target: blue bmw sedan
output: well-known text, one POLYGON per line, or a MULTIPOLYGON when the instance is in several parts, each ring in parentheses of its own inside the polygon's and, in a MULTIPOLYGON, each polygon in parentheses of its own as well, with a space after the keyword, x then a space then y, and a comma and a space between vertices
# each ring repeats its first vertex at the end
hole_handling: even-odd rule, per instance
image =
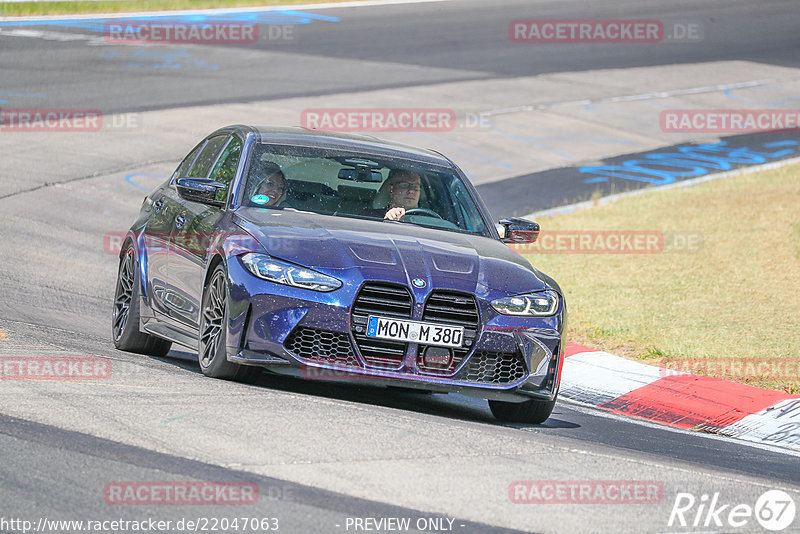
POLYGON ((557 397, 563 358, 566 306, 560 286, 507 245, 534 242, 540 229, 536 223, 512 217, 494 224, 471 183, 454 163, 439 153, 363 136, 334 134, 289 128, 275 129, 233 126, 214 131, 188 154, 171 177, 147 196, 122 245, 113 311, 112 334, 117 349, 153 355, 166 355, 173 342, 197 351, 201 372, 212 377, 245 381, 261 370, 298 377, 419 389, 439 393, 455 392, 486 398, 494 415, 502 421, 541 423, 549 417, 557 397))

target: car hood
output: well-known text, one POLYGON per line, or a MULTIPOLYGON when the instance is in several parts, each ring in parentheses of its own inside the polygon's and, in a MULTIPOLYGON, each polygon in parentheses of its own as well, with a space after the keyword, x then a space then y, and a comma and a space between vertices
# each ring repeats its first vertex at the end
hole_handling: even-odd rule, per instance
POLYGON ((324 272, 359 268, 366 278, 379 277, 401 281, 408 284, 415 278, 423 279, 431 287, 446 287, 483 294, 488 291, 518 294, 551 288, 561 292, 557 284, 548 276, 535 269, 521 256, 499 240, 455 232, 425 228, 411 224, 323 215, 305 212, 256 208, 240 208, 235 212, 234 222, 256 238, 271 256, 324 272))

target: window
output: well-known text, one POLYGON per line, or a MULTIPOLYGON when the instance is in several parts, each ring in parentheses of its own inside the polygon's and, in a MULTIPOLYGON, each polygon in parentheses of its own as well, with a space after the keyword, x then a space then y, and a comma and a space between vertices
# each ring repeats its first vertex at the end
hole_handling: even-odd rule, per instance
POLYGON ((216 200, 224 202, 226 200, 230 185, 236 173, 241 155, 242 149, 242 143, 236 136, 232 137, 219 158, 215 167, 210 176, 212 180, 225 184, 226 188, 217 192, 216 200))
POLYGON ((204 178, 208 177, 209 173, 217 158, 221 150, 228 140, 230 136, 221 135, 209 139, 189 171, 187 176, 191 177, 204 178))
POLYGON ((456 219, 460 228, 465 228, 467 231, 475 233, 486 234, 488 231, 482 217, 465 186, 461 180, 455 176, 451 176, 445 179, 447 183, 447 189, 452 195, 452 205, 454 209, 456 219))
POLYGON ((172 177, 171 182, 178 178, 187 176, 188 171, 191 166, 194 162, 201 149, 205 146, 205 141, 197 145, 183 161, 179 166, 174 173, 172 177))
POLYGON ((403 218, 401 222, 443 230, 490 236, 488 228, 466 185, 455 170, 446 166, 383 156, 312 147, 297 147, 262 143, 254 146, 249 173, 243 184, 243 206, 268 209, 292 209, 342 217, 368 218, 382 220, 390 199, 387 180, 391 169, 409 170, 419 175, 421 188, 417 202, 417 210, 403 218), (269 174, 273 174, 277 169, 285 176, 283 196, 276 202, 268 201, 265 195, 256 193, 269 174), (359 177, 356 172, 357 168, 370 171, 359 177))

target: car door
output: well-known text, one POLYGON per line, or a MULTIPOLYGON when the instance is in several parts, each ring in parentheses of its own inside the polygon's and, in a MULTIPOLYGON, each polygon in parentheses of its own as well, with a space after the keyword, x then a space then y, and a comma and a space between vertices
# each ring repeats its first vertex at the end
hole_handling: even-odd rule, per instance
MULTIPOLYGON (((199 315, 202 296, 207 252, 216 237, 216 224, 223 213, 224 208, 191 201, 183 200, 181 210, 176 216, 170 242, 172 253, 170 259, 170 279, 174 292, 173 315, 183 323, 195 329, 199 328, 199 315)), ((226 187, 217 192, 217 201, 227 202, 230 186, 236 173, 241 156, 243 143, 236 135, 221 135, 209 139, 208 143, 189 172, 189 177, 208 178, 223 183, 226 187)))
POLYGON ((171 253, 170 240, 174 227, 176 215, 182 211, 182 199, 178 196, 174 181, 183 174, 187 173, 206 144, 205 140, 195 147, 184 159, 173 174, 168 184, 151 195, 151 200, 153 204, 153 212, 146 225, 144 232, 144 239, 146 248, 147 270, 147 289, 151 298, 149 299, 154 316, 161 321, 169 316, 171 293, 169 282, 170 270, 170 257, 171 253))

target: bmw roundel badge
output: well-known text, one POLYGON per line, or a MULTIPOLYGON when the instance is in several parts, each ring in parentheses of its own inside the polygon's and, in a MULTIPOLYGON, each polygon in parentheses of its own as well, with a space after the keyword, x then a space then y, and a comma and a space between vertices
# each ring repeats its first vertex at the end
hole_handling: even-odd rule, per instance
POLYGON ((412 280, 412 282, 413 286, 417 288, 424 288, 426 284, 426 283, 423 279, 419 278, 416 278, 412 280))

